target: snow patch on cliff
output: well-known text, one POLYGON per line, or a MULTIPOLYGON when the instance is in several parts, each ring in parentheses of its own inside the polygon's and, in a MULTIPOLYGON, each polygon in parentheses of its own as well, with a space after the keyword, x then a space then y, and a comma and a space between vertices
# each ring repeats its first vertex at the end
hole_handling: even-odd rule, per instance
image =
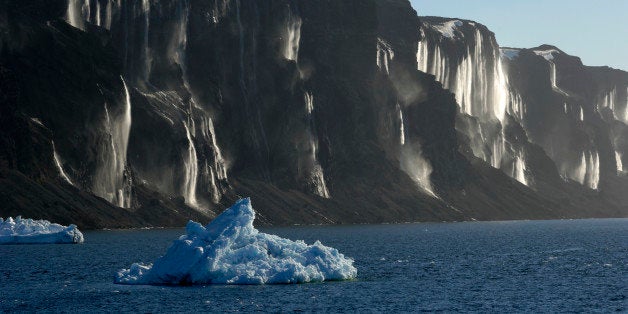
POLYGON ((436 30, 441 33, 444 37, 450 38, 454 38, 456 37, 455 33, 457 27, 461 27, 463 24, 463 22, 459 20, 454 20, 446 22, 436 25, 432 25, 432 28, 436 30))

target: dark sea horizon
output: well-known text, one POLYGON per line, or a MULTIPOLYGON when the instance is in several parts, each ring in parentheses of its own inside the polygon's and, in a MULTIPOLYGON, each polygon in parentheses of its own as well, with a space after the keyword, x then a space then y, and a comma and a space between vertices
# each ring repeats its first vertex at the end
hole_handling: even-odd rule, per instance
POLYGON ((304 226, 259 228, 264 232, 295 240, 300 239, 310 244, 318 240, 354 259, 358 272, 357 280, 293 285, 230 286, 226 285, 187 286, 131 286, 113 284, 113 277, 118 270, 129 267, 133 262, 151 262, 165 253, 171 242, 184 233, 183 229, 122 230, 86 231, 84 245, 1 245, 0 253, 0 312, 222 312, 227 311, 402 312, 413 311, 478 312, 622 312, 628 311, 628 219, 619 219, 607 219, 433 223, 333 226, 304 226))

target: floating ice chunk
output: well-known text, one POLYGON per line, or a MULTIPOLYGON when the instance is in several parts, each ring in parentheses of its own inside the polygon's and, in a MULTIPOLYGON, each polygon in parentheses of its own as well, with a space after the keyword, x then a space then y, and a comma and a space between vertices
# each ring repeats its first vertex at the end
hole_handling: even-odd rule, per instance
POLYGON ((20 215, 14 219, 10 217, 5 220, 0 217, 0 244, 25 244, 48 243, 81 243, 84 241, 83 234, 77 229, 76 225, 64 226, 44 220, 22 219, 20 215))
POLYGON ((122 284, 279 284, 351 279, 356 277, 357 272, 352 259, 346 257, 335 249, 322 245, 318 240, 312 245, 308 245, 302 241, 293 241, 273 235, 262 233, 253 227, 255 213, 250 203, 250 199, 246 198, 238 201, 206 226, 191 221, 187 224, 186 233, 174 242, 165 255, 157 259, 155 263, 146 265, 135 263, 128 269, 120 270, 115 277, 115 283, 122 284))

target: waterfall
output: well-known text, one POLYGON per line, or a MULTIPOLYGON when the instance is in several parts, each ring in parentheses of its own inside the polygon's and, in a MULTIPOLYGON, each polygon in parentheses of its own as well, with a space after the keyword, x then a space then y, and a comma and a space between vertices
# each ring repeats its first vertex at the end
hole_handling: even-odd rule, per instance
POLYGON ((283 35, 285 37, 284 42, 283 53, 284 57, 288 60, 294 61, 298 61, 298 56, 301 31, 302 19, 298 16, 293 16, 290 10, 286 25, 286 29, 283 35))
POLYGON ((112 21, 112 6, 113 0, 110 0, 107 2, 105 20, 104 27, 107 29, 111 29, 112 21))
POLYGON ((62 163, 58 154, 55 147, 54 141, 52 141, 53 154, 53 158, 56 166, 62 179, 63 179, 68 183, 71 185, 75 185, 74 184, 64 170, 62 166, 62 163))
MULTIPOLYGON (((597 111, 599 112, 603 109, 607 108, 611 110, 614 119, 628 124, 628 102, 624 108, 619 108, 617 105, 617 87, 615 87, 601 96, 599 100, 597 106, 597 111)), ((627 92, 628 95, 628 89, 627 92)))
POLYGON ((101 26, 101 8, 100 1, 96 1, 96 12, 95 23, 97 26, 101 26))
POLYGON ((394 52, 391 47, 387 42, 380 38, 378 38, 377 46, 377 50, 376 63, 380 70, 382 70, 389 74, 389 63, 393 60, 394 56, 394 52))
MULTIPOLYGON (((513 117, 520 123, 523 124, 525 115, 527 113, 525 105, 522 98, 517 92, 511 91, 509 94, 509 104, 507 112, 513 117)), ((565 109, 566 111, 566 106, 565 109)))
POLYGON ((585 183, 588 187, 595 190, 598 188, 599 180, 599 155, 597 151, 593 152, 589 151, 587 155, 587 174, 586 178, 585 183))
POLYGON ((184 185, 181 192, 185 198, 188 205, 198 208, 199 204, 196 194, 199 177, 210 186, 210 191, 213 203, 218 203, 223 196, 217 182, 227 180, 226 164, 216 139, 216 133, 211 117, 197 104, 196 97, 189 84, 186 57, 186 51, 188 40, 187 34, 190 8, 189 0, 177 1, 177 9, 175 29, 169 43, 167 53, 169 59, 180 66, 182 73, 183 86, 190 95, 190 105, 186 112, 188 116, 188 122, 184 122, 184 126, 188 143, 188 148, 184 153, 184 185), (200 171, 199 167, 198 152, 193 141, 197 138, 195 119, 200 119, 200 131, 203 141, 211 146, 213 165, 206 159, 203 163, 200 171), (195 110, 202 112, 195 115, 195 110))
POLYGON ((557 73, 556 66, 554 62, 550 60, 548 60, 548 62, 550 66, 550 79, 552 87, 553 90, 565 96, 570 96, 566 92, 561 89, 557 84, 557 73))
POLYGON ((582 185, 586 186, 591 189, 596 190, 599 184, 600 175, 599 152, 587 150, 581 153, 574 167, 563 171, 563 177, 568 178, 577 182, 582 185))
POLYGON ((438 198, 433 189, 430 177, 432 170, 431 164, 422 156, 421 145, 417 142, 413 143, 405 143, 401 146, 400 167, 417 185, 423 192, 435 198, 438 198))
MULTIPOLYGON (((475 24, 455 20, 433 25, 424 23, 421 32, 440 32, 439 40, 432 41, 429 36, 423 36, 417 47, 417 70, 433 75, 447 89, 453 92, 459 107, 460 115, 476 117, 479 121, 478 128, 465 130, 470 139, 480 136, 481 140, 471 140, 471 146, 474 155, 482 159, 496 168, 509 165, 504 159, 508 160, 513 159, 518 161, 522 169, 525 164, 524 155, 506 156, 506 144, 504 132, 506 114, 510 114, 523 125, 526 111, 522 97, 511 89, 503 64, 502 55, 497 44, 490 38, 486 38, 475 24), (452 51, 447 48, 452 41, 463 41, 466 46, 463 56, 451 55, 452 51), (464 27, 473 28, 472 38, 467 35, 457 35, 457 28, 464 27)), ((527 186, 527 180, 508 169, 503 171, 527 186)))
MULTIPOLYGON (((421 146, 419 142, 408 143, 408 139, 406 134, 403 112, 399 103, 396 103, 396 111, 398 116, 400 153, 399 159, 400 165, 400 169, 406 173, 415 183, 421 191, 433 197, 438 198, 433 189, 430 177, 432 170, 431 164, 422 155, 421 146)), ((381 38, 377 38, 377 47, 376 64, 380 71, 384 71, 386 74, 390 74, 390 66, 395 55, 391 45, 381 38)), ((428 49, 419 43, 417 54, 417 58, 420 58, 428 49)))
POLYGON ((204 117, 202 124, 202 132, 206 139, 208 139, 213 149, 214 157, 214 168, 216 172, 216 177, 221 180, 227 180, 227 171, 226 162, 223 157, 219 146, 217 142, 215 134, 216 134, 213 123, 212 119, 208 117, 204 117))
POLYGON ((515 156, 515 159, 513 163, 513 168, 512 172, 510 176, 515 179, 521 183, 525 185, 529 185, 527 179, 525 175, 526 167, 525 160, 522 154, 520 153, 515 156))
POLYGON ((184 179, 181 193, 184 196, 186 204, 190 205, 191 207, 198 208, 198 202, 196 196, 196 190, 198 174, 198 164, 197 153, 187 122, 182 122, 186 132, 186 137, 188 141, 188 145, 187 150, 184 161, 184 179))
POLYGON ((571 175, 571 178, 576 181, 582 185, 585 183, 586 176, 587 170, 587 160, 585 152, 583 151, 579 160, 579 161, 571 175))
POLYGON ((497 47, 490 51, 483 51, 485 40, 482 33, 476 29, 472 47, 467 47, 466 52, 459 63, 452 68, 453 61, 443 53, 438 43, 432 43, 425 38, 419 43, 417 53, 417 62, 418 70, 434 75, 437 80, 442 83, 445 88, 449 89, 454 93, 461 112, 471 116, 477 117, 484 121, 495 119, 503 122, 508 105, 510 94, 507 84, 507 79, 503 70, 501 57, 497 47), (492 59, 492 66, 488 66, 492 59))
POLYGON ((144 55, 144 69, 143 78, 145 82, 149 82, 151 67, 152 60, 151 53, 149 45, 149 40, 150 18, 150 0, 142 0, 142 9, 144 17, 144 28, 143 47, 142 47, 144 55))
POLYGON ((117 116, 112 117, 106 102, 104 106, 105 112, 105 121, 104 125, 108 135, 109 142, 101 156, 101 162, 96 172, 93 188, 94 193, 104 198, 110 202, 120 207, 129 208, 131 204, 131 188, 130 175, 126 169, 128 142, 131 125, 131 100, 128 88, 124 79, 120 77, 124 87, 125 97, 123 112, 117 116))
POLYGON ((314 135, 316 131, 312 114, 314 110, 314 98, 312 94, 307 91, 304 95, 306 114, 306 120, 308 121, 307 132, 306 130, 309 150, 308 162, 311 166, 309 177, 309 181, 313 188, 313 192, 323 198, 330 198, 330 195, 326 185, 323 169, 318 161, 317 150, 318 152, 318 138, 314 135))
POLYGON ((618 175, 622 174, 624 170, 623 169, 622 158, 622 154, 618 153, 620 152, 615 151, 616 168, 617 172, 618 175))
POLYGON ((219 146, 216 139, 214 126, 211 118, 204 115, 201 119, 201 133, 206 142, 207 142, 211 145, 213 153, 213 165, 209 165, 208 161, 206 158, 204 170, 206 178, 208 178, 211 189, 212 199, 214 203, 218 203, 222 197, 222 193, 218 187, 218 180, 227 181, 227 171, 226 162, 223 157, 219 146))
POLYGON ((400 145, 405 145, 405 129, 403 116, 403 112, 400 107, 398 102, 396 106, 398 112, 398 116, 400 128, 399 132, 400 140, 400 145))
POLYGON ((555 49, 550 49, 548 50, 534 50, 535 54, 544 58, 548 62, 550 69, 550 79, 551 85, 553 90, 565 96, 570 96, 566 92, 561 89, 557 84, 557 72, 556 65, 554 61, 555 54, 561 53, 555 49))
POLYGON ((580 106, 579 116, 579 120, 582 121, 584 121, 584 115, 582 106, 580 106))
POLYGON ((66 11, 66 15, 65 19, 67 23, 78 29, 85 30, 84 16, 89 16, 89 1, 77 0, 69 0, 68 5, 66 11))
POLYGON ((86 26, 85 23, 92 23, 96 25, 110 30, 113 18, 113 5, 115 5, 116 9, 120 9, 121 3, 120 1, 112 0, 107 0, 106 5, 103 10, 103 8, 100 1, 95 1, 96 6, 94 14, 92 12, 90 4, 92 0, 68 0, 68 4, 66 10, 65 20, 69 24, 84 31, 86 26))

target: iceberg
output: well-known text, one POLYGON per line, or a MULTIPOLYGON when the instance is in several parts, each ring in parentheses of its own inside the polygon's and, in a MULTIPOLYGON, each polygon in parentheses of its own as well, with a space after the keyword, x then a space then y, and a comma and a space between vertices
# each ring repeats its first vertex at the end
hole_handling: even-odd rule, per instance
POLYGON ((66 243, 82 243, 84 240, 83 235, 78 229, 76 225, 64 226, 44 220, 23 219, 20 215, 15 218, 10 217, 5 220, 0 217, 0 244, 27 244, 66 243))
POLYGON ((200 223, 189 221, 186 227, 186 234, 175 240, 165 255, 159 258, 152 264, 133 263, 129 269, 122 269, 115 275, 114 282, 118 284, 184 285, 199 284, 281 284, 315 282, 351 279, 357 277, 357 270, 353 265, 353 260, 340 253, 336 249, 325 246, 318 241, 309 246, 303 241, 294 241, 261 232, 253 227, 255 212, 252 207, 249 198, 241 199, 204 227, 200 223))

